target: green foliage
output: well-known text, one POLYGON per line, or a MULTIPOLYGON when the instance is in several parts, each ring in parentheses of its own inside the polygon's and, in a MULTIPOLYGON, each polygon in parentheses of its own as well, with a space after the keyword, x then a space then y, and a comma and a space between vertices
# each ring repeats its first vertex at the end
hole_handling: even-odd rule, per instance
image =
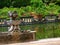
POLYGON ((29 0, 27 1, 27 0, 18 0, 18 1, 17 0, 4 0, 2 1, 0 0, 1 3, 0 3, 0 6, 4 6, 4 8, 0 9, 0 18, 8 18, 8 11, 15 11, 16 10, 18 12, 19 17, 22 16, 22 13, 25 13, 26 14, 26 16, 29 16, 30 15, 29 12, 34 12, 38 14, 42 14, 43 16, 48 15, 49 13, 52 13, 58 15, 60 13, 60 6, 59 5, 56 5, 56 3, 60 2, 59 0, 53 0, 53 1, 52 0, 50 1, 50 0, 29 0), (49 5, 46 5, 47 2, 49 2, 49 5), (16 7, 20 7, 20 8, 16 8, 16 7), (3 3, 3 1, 6 1, 3 3), (8 7, 5 6, 8 6, 8 7), (10 7, 8 8, 8 7, 10 7))
POLYGON ((48 7, 47 5, 47 9, 48 13, 52 13, 57 15, 59 12, 58 11, 60 8, 59 9, 60 6, 53 4, 55 3, 50 3, 48 7))

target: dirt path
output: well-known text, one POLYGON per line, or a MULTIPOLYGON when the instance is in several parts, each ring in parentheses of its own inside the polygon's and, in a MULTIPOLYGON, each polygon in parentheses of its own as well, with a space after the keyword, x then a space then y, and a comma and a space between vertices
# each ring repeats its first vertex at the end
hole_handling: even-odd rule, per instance
POLYGON ((19 43, 7 44, 2 44, 5 45, 60 45, 60 38, 52 38, 50 39, 44 39, 36 41, 28 42, 23 43, 19 43))

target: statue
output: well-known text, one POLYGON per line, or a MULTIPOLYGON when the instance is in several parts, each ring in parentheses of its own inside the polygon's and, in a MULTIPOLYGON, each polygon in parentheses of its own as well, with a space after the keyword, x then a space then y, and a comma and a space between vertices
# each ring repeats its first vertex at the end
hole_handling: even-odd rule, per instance
POLYGON ((16 19, 18 16, 17 12, 15 10, 12 14, 12 12, 9 12, 10 20, 9 24, 10 26, 8 30, 8 34, 11 35, 16 35, 17 33, 17 35, 21 33, 20 30, 19 26, 20 22, 20 20, 16 20, 16 19))
POLYGON ((13 38, 10 40, 17 41, 20 40, 22 37, 26 37, 24 35, 27 35, 27 38, 31 39, 31 40, 35 40, 35 31, 25 30, 24 31, 21 31, 19 27, 19 24, 21 23, 21 20, 16 20, 16 18, 18 17, 18 15, 16 11, 13 12, 9 12, 9 16, 10 16, 10 24, 9 24, 10 26, 8 30, 8 34, 10 36, 13 38), (22 36, 22 37, 19 36, 22 36), (32 34, 32 35, 31 34, 32 34), (32 37, 31 37, 32 36, 32 37))

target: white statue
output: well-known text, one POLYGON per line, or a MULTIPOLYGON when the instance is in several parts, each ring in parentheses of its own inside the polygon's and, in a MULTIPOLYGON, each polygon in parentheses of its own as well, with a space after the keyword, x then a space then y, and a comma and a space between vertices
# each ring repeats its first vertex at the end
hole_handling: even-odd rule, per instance
MULTIPOLYGON (((10 28, 8 30, 8 34, 13 35, 20 34, 20 30, 19 23, 20 25, 20 20, 16 20, 17 14, 17 12, 15 10, 12 14, 11 12, 10 19, 10 20, 8 24, 11 26, 7 28, 10 28)), ((10 13, 9 12, 9 14, 10 14, 10 13)))

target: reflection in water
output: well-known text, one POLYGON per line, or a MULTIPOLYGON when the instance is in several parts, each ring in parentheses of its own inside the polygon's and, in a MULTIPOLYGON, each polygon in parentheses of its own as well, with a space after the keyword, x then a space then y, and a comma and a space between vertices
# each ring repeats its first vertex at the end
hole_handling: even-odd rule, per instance
POLYGON ((39 26, 37 26, 32 30, 35 30, 37 32, 39 30, 39 26))
MULTIPOLYGON (((56 38, 54 37, 60 37, 60 23, 47 23, 45 24, 38 24, 30 25, 26 25, 20 26, 21 30, 35 30, 36 32, 36 40, 40 39, 49 38, 54 38, 52 37, 56 38)), ((0 30, 3 31, 7 31, 7 27, 0 27, 0 30)))
POLYGON ((20 26, 22 30, 30 30, 28 29, 32 30, 35 30, 37 32, 36 35, 36 39, 48 38, 59 37, 60 37, 60 23, 49 23, 45 24, 38 24, 32 25, 20 26))

